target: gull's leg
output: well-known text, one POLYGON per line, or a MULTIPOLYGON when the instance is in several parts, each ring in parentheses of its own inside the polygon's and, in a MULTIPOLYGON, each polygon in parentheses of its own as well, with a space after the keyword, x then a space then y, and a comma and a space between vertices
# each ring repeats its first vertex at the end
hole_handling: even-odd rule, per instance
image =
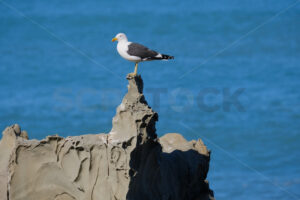
POLYGON ((135 63, 135 69, 133 74, 134 74, 135 77, 137 75, 138 63, 135 63))
POLYGON ((135 63, 135 68, 133 73, 129 73, 128 75, 132 77, 135 77, 137 75, 138 63, 135 63))

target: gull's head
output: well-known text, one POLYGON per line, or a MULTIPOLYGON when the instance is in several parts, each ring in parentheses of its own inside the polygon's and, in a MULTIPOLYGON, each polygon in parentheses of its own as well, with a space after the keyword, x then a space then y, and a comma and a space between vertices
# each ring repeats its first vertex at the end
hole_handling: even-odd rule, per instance
POLYGON ((123 33, 118 33, 112 40, 112 42, 117 41, 119 42, 124 41, 128 41, 126 35, 123 33))

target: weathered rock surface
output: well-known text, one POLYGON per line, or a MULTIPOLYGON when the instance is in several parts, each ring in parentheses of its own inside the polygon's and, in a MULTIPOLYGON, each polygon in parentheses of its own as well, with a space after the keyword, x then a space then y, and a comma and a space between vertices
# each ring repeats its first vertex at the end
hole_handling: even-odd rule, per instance
POLYGON ((155 123, 158 119, 158 115, 148 106, 143 94, 143 83, 141 77, 129 78, 128 92, 117 109, 116 115, 113 119, 113 126, 111 132, 107 134, 86 135, 63 138, 56 135, 50 136, 43 140, 28 140, 27 131, 22 131, 19 125, 14 125, 5 129, 0 144, 0 200, 133 200, 199 200, 213 199, 213 194, 208 185, 206 178, 209 167, 210 154, 206 147, 201 140, 188 142, 179 134, 167 134, 159 139, 156 134, 155 123))

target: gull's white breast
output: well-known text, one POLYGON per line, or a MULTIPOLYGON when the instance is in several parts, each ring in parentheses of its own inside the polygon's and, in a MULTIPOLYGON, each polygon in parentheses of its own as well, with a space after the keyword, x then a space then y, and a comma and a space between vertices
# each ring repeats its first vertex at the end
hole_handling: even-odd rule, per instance
POLYGON ((127 60, 134 62, 140 62, 141 60, 141 58, 136 56, 132 56, 127 53, 128 49, 128 46, 132 43, 130 42, 118 42, 117 46, 117 50, 118 52, 121 56, 122 57, 127 60))

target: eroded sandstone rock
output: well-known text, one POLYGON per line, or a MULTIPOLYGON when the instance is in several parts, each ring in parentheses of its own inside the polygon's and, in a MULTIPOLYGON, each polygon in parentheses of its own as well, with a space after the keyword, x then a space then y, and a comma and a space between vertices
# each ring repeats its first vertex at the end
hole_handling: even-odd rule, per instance
POLYGON ((54 135, 40 141, 36 140, 28 140, 27 131, 22 131, 18 124, 5 128, 0 145, 0 200, 133 200, 188 200, 213 199, 213 194, 208 185, 206 178, 209 166, 210 153, 201 140, 188 142, 179 134, 167 134, 159 139, 156 134, 155 123, 158 119, 158 115, 148 105, 143 94, 143 82, 140 76, 129 78, 128 92, 123 99, 122 103, 118 106, 116 115, 113 119, 113 127, 109 134, 99 134, 76 136, 64 138, 54 135))

